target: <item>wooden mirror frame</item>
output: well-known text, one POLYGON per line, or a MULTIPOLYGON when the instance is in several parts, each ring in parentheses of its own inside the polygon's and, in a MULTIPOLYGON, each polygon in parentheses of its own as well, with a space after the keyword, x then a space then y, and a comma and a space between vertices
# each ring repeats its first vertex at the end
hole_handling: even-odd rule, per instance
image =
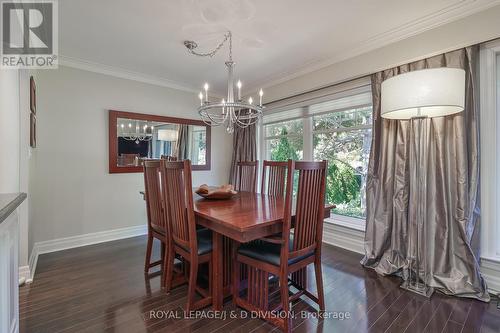
POLYGON ((136 173, 143 172, 143 166, 124 166, 122 167, 117 165, 118 146, 117 133, 117 119, 122 118, 140 120, 169 123, 202 126, 206 127, 206 165, 192 165, 192 170, 211 170, 211 127, 205 124, 203 121, 199 120, 171 117, 156 115, 109 110, 109 119, 108 123, 109 131, 109 173, 136 173))

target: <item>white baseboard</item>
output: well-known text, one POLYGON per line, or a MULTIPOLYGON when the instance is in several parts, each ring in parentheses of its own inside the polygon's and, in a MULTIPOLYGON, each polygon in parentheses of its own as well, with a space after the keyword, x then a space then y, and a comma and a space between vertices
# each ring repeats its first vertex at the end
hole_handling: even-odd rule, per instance
POLYGON ((21 281, 27 282, 28 281, 31 279, 30 266, 28 265, 24 266, 19 267, 18 271, 20 284, 21 284, 21 281))
MULTIPOLYGON (((323 242, 360 254, 364 254, 364 233, 363 231, 350 228, 343 226, 330 223, 324 223, 323 242)), ((499 260, 491 258, 481 258, 480 270, 488 286, 488 291, 491 293, 496 294, 500 292, 500 258, 499 260)))
POLYGON ((357 253, 364 254, 364 231, 354 229, 336 224, 330 223, 324 223, 323 228, 323 242, 357 253))
POLYGON ((492 293, 496 294, 500 293, 500 261, 492 258, 481 258, 480 269, 483 276, 488 286, 488 290, 492 293))
POLYGON ((105 231, 74 236, 39 242, 35 243, 32 250, 29 260, 29 270, 30 276, 26 279, 26 283, 30 283, 33 280, 39 255, 79 247, 106 242, 133 237, 147 234, 147 225, 136 226, 105 231))

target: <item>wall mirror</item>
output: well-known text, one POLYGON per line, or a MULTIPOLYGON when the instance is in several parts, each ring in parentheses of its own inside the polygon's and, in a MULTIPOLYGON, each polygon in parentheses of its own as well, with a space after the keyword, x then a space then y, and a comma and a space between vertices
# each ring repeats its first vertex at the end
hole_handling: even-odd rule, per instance
POLYGON ((187 119, 109 110, 109 173, 121 173, 142 172, 142 160, 147 159, 157 159, 164 158, 178 160, 190 159, 194 170, 210 170, 211 127, 206 125, 203 121, 187 119))

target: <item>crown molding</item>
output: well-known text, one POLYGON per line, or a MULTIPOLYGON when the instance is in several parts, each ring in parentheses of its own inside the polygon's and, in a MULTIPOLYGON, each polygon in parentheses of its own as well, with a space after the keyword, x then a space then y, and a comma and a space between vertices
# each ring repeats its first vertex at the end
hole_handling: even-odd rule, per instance
POLYGON ((82 59, 59 55, 59 65, 83 70, 106 75, 126 79, 149 84, 194 93, 198 93, 200 90, 188 84, 176 82, 165 78, 150 75, 125 69, 120 67, 111 66, 88 61, 82 59))
MULTIPOLYGON (((248 91, 254 93, 260 88, 268 88, 327 67, 345 60, 411 37, 495 6, 500 5, 500 0, 461 0, 436 12, 404 24, 388 31, 373 36, 361 42, 357 46, 326 59, 319 59, 309 62, 298 68, 265 77, 257 82, 248 86, 248 91)), ((133 71, 123 68, 96 63, 81 59, 59 55, 59 61, 60 65, 107 75, 136 81, 198 94, 199 88, 184 82, 178 82, 164 78, 133 71)), ((222 98, 223 94, 213 91, 214 97, 222 98)))
POLYGON ((269 76, 250 86, 248 90, 254 92, 261 88, 268 88, 327 67, 348 59, 383 47, 388 45, 417 35, 422 33, 485 10, 495 6, 500 5, 500 0, 461 0, 434 13, 409 22, 403 25, 379 34, 373 36, 365 40, 355 47, 340 53, 327 59, 311 61, 296 69, 269 76))

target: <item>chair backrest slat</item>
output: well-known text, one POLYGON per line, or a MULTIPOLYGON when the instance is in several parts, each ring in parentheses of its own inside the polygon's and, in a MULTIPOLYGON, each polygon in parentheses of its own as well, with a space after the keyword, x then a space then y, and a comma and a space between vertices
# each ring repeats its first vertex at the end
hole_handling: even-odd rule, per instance
POLYGON ((194 216, 194 210, 192 193, 191 166, 190 160, 178 161, 173 161, 161 160, 161 177, 163 185, 163 196, 165 199, 163 203, 166 214, 167 226, 174 242, 179 245, 190 250, 192 252, 197 253, 196 228, 194 216))
POLYGON ((287 174, 288 162, 272 161, 264 160, 263 163, 261 189, 261 194, 266 194, 272 196, 284 196, 285 192, 286 174, 287 174))
POLYGON ((289 258, 300 256, 307 252, 314 250, 320 250, 321 247, 324 213, 326 182, 327 161, 315 162, 295 162, 291 161, 291 165, 287 179, 287 187, 285 199, 285 213, 283 237, 288 246, 288 238, 290 233, 293 199, 293 180, 296 171, 298 174, 298 182, 296 191, 295 210, 294 239, 293 239, 292 250, 287 253, 289 258))
POLYGON ((165 155, 161 155, 161 159, 169 161, 176 161, 178 160, 176 156, 165 155))
POLYGON ((258 161, 241 161, 237 163, 237 179, 236 190, 239 191, 256 192, 256 183, 257 175, 258 161))
POLYGON ((167 232, 166 221, 163 212, 163 208, 160 175, 160 160, 145 160, 143 166, 144 173, 145 195, 149 227, 153 227, 155 229, 163 232, 167 232))

